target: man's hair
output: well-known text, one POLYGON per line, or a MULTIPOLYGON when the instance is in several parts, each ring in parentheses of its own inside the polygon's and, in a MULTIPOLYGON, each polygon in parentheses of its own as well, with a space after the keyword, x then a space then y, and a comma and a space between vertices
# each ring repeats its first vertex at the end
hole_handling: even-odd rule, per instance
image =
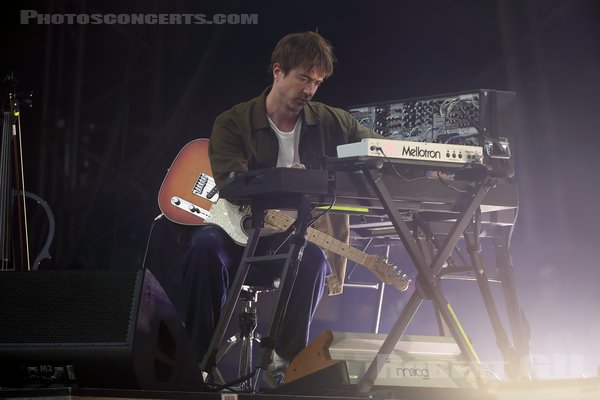
POLYGON ((286 74, 291 70, 297 67, 304 67, 308 71, 314 71, 326 77, 330 76, 333 72, 333 65, 336 61, 331 44, 319 34, 316 32, 309 31, 305 32, 288 34, 279 41, 273 51, 269 68, 270 74, 275 63, 280 64, 282 71, 286 74))

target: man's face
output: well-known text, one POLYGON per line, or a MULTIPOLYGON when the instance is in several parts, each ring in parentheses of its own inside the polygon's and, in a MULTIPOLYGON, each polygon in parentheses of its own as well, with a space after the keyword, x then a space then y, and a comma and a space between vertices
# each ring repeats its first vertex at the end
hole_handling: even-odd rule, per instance
POLYGON ((291 111, 298 113, 302 108, 306 104, 312 99, 321 83, 323 82, 324 76, 314 71, 310 71, 303 67, 297 67, 290 70, 286 75, 281 69, 278 63, 273 66, 274 78, 273 89, 276 93, 278 99, 284 107, 291 111))

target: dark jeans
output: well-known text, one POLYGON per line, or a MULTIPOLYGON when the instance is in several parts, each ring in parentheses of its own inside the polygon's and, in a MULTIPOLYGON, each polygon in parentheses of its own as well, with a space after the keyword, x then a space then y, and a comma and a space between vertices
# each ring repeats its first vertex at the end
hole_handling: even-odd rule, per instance
MULTIPOLYGON (((211 338, 220 316, 221 309, 225 303, 228 285, 234 279, 245 247, 235 244, 221 228, 209 225, 196 228, 191 232, 186 241, 187 249, 183 259, 184 282, 185 323, 199 361, 201 361, 210 343, 211 338)), ((305 248, 285 315, 280 328, 275 350, 283 358, 290 360, 305 347, 308 341, 310 324, 324 291, 325 277, 332 271, 322 250, 309 242, 305 248)), ((251 266, 246 280, 247 284, 270 287, 275 278, 280 276, 284 261, 267 263, 262 263, 251 266)), ((275 243, 279 244, 282 235, 261 238, 256 254, 265 254, 275 243)))

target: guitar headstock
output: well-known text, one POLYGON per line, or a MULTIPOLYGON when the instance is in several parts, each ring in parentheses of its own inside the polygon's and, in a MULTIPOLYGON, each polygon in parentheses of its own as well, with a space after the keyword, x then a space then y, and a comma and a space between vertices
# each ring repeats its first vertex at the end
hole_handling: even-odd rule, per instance
POLYGON ((384 283, 392 285, 401 291, 407 290, 411 282, 411 279, 395 265, 388 260, 375 255, 368 255, 365 265, 368 269, 372 271, 374 275, 384 283))

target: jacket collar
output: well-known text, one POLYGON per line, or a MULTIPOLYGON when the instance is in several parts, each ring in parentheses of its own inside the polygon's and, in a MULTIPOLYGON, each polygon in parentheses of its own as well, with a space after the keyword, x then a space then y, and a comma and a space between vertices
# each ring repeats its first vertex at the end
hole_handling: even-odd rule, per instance
MULTIPOLYGON (((255 106, 253 111, 252 126, 252 130, 257 130, 270 128, 267 118, 266 105, 266 98, 272 87, 273 86, 268 86, 256 99, 255 106)), ((303 119, 303 126, 317 125, 319 122, 318 116, 314 109, 312 104, 310 102, 304 106, 301 114, 303 119)))

